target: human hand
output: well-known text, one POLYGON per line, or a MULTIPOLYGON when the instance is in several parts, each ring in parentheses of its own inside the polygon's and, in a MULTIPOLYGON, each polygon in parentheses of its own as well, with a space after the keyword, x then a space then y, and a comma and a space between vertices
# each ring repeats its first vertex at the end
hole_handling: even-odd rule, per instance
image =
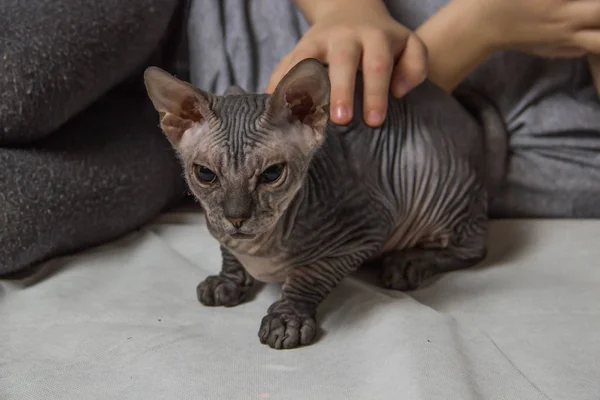
POLYGON ((505 49, 516 50, 544 57, 580 57, 587 53, 600 53, 600 0, 452 0, 456 2, 461 2, 465 12, 476 13, 480 18, 481 33, 487 36, 493 46, 499 49, 505 49))
POLYGON ((592 75, 595 87, 598 94, 600 97, 600 55, 597 54, 593 54, 588 56, 588 61, 590 69, 590 71, 592 75))
POLYGON ((353 118, 353 102, 357 69, 362 69, 364 87, 363 107, 365 122, 372 126, 378 126, 384 121, 387 110, 388 93, 391 92, 396 97, 401 97, 424 80, 426 76, 426 48, 412 32, 394 20, 389 14, 382 1, 357 1, 350 4, 345 0, 322 2, 330 5, 314 15, 313 24, 293 50, 283 58, 273 72, 266 92, 271 93, 285 74, 302 59, 314 58, 328 65, 331 84, 331 101, 330 113, 332 121, 338 124, 347 124, 353 118))

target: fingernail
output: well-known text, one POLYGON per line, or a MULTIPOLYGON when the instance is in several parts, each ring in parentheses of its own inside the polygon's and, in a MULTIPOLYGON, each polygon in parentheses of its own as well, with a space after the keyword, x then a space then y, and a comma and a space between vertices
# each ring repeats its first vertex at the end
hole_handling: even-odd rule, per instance
POLYGON ((344 106, 340 105, 335 108, 335 117, 340 121, 345 121, 348 119, 349 115, 348 108, 344 106))
POLYGON ((368 113, 368 122, 373 125, 378 125, 382 122, 383 118, 382 114, 380 112, 373 110, 368 113))

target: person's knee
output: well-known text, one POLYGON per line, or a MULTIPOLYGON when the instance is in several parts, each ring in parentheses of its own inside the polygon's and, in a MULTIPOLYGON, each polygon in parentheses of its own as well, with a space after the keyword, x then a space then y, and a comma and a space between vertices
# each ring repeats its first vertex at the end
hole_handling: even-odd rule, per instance
POLYGON ((150 104, 141 98, 114 94, 106 97, 63 127, 60 131, 38 142, 33 149, 0 148, 0 252, 0 274, 18 270, 53 256, 67 253, 111 240, 146 223, 184 196, 185 188, 180 165, 171 146, 156 126, 155 113, 150 104))
POLYGON ((0 276, 9 273, 17 271, 30 265, 38 259, 40 256, 48 252, 43 248, 44 244, 39 242, 38 238, 40 234, 39 228, 43 225, 28 216, 29 210, 21 208, 14 202, 10 201, 4 196, 0 195, 0 276))
POLYGON ((2 56, 0 62, 0 145, 24 145, 50 134, 109 90, 124 81, 138 70, 161 44, 179 0, 132 0, 125 2, 108 2, 56 0, 50 8, 32 7, 30 2, 10 1, 3 5, 3 11, 0 15, 0 27, 11 26, 15 27, 5 32, 0 28, 2 39, 2 56), (88 29, 91 25, 98 29, 88 29))

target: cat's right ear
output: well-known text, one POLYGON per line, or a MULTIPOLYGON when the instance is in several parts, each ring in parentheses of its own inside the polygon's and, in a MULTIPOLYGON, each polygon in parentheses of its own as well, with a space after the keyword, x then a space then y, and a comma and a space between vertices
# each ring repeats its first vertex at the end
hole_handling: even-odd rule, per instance
POLYGON ((167 72, 157 67, 148 67, 144 74, 144 82, 149 97, 160 116, 160 124, 161 128, 171 143, 176 147, 178 147, 185 132, 195 123, 202 122, 208 117, 210 110, 207 94, 194 87, 190 84, 176 78, 167 72))
POLYGON ((314 131, 316 142, 321 143, 324 137, 325 127, 329 119, 330 83, 327 71, 323 65, 315 59, 304 59, 294 66, 282 79, 275 89, 270 99, 268 111, 269 116, 274 122, 283 120, 289 123, 300 123, 310 127, 314 131))

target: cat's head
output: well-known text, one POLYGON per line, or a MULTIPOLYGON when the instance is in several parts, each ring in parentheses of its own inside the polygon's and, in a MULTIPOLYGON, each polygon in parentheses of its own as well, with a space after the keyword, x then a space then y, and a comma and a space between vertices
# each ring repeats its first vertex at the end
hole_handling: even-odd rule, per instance
POLYGON ((273 228, 301 187, 314 153, 324 141, 329 112, 329 97, 330 85, 326 69, 317 60, 307 59, 297 64, 281 81, 272 95, 248 94, 237 88, 221 96, 207 93, 155 67, 148 68, 145 73, 145 83, 148 94, 160 116, 161 128, 177 151, 182 162, 189 187, 204 208, 211 230, 221 240, 234 239, 250 239, 273 228))

